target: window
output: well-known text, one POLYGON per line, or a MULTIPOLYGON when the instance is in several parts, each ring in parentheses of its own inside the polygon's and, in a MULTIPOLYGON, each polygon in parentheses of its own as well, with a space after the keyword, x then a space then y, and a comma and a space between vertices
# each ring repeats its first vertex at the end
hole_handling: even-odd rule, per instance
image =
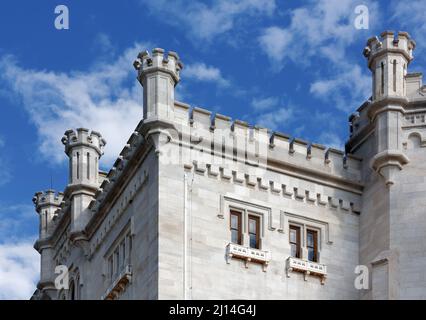
POLYGON ((248 219, 249 233, 249 246, 252 248, 258 249, 260 248, 259 244, 260 244, 259 230, 260 220, 258 216, 249 215, 248 219))
POLYGON ((76 159, 77 164, 76 173, 76 178, 79 179, 80 163, 79 164, 80 160, 80 155, 78 151, 76 154, 77 161, 76 159))
POLYGON ((108 267, 109 279, 112 279, 114 274, 114 271, 113 258, 111 255, 108 260, 108 267))
POLYGON ((291 224, 289 231, 289 239, 291 251, 291 256, 296 258, 300 258, 301 257, 300 252, 301 252, 300 239, 300 227, 299 227, 292 225, 291 224))
POLYGON ((396 60, 393 60, 393 91, 396 92, 396 68, 397 64, 396 60))
POLYGON ((231 211, 230 220, 231 238, 231 242, 241 245, 242 243, 242 238, 241 225, 242 227, 241 219, 242 217, 240 212, 235 211, 231 211))
POLYGON ((114 253, 115 269, 114 275, 118 275, 119 271, 119 248, 115 249, 114 253))
POLYGON ((87 179, 90 179, 90 153, 88 152, 86 156, 87 156, 87 179))
POLYGON ((123 239, 120 244, 120 270, 125 267, 124 266, 126 257, 125 244, 125 239, 123 239))
POLYGON ((105 257, 106 268, 108 279, 110 282, 114 281, 117 276, 128 266, 130 266, 131 260, 132 241, 130 231, 128 231, 116 240, 114 245, 107 251, 109 252, 105 257))
POLYGON ((314 262, 318 262, 318 255, 317 250, 318 246, 317 239, 317 231, 307 229, 307 244, 308 256, 308 260, 314 262))
POLYGON ((383 96, 384 92, 384 64, 385 63, 381 62, 381 93, 383 96))
POLYGON ((69 288, 70 292, 70 300, 75 300, 75 288, 74 281, 72 281, 69 287, 70 289, 69 288))

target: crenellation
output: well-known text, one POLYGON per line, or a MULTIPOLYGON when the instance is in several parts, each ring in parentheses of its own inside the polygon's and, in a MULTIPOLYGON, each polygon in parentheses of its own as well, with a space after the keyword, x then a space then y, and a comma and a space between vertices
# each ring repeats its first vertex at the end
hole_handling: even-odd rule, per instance
POLYGON ((190 114, 191 106, 188 104, 176 101, 174 103, 174 121, 183 126, 185 125, 185 126, 189 124, 190 118, 190 114))
POLYGON ((194 107, 192 110, 192 117, 193 125, 198 128, 202 127, 204 129, 209 130, 211 126, 211 112, 205 109, 198 107, 194 107))

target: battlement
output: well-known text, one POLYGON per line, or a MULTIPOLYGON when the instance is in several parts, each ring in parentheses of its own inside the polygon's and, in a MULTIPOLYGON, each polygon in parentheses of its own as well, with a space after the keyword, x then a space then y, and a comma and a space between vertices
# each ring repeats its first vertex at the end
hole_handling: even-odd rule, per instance
POLYGON ((44 208, 49 207, 56 207, 60 208, 63 202, 64 198, 64 194, 61 192, 56 193, 54 190, 48 189, 50 190, 48 190, 44 192, 36 192, 32 200, 35 206, 38 213, 44 208))
POLYGON ((364 56, 368 59, 368 65, 370 69, 372 64, 375 58, 389 51, 397 53, 401 53, 406 59, 408 63, 413 59, 413 51, 416 45, 415 41, 411 39, 410 35, 406 32, 401 32, 395 33, 392 31, 385 31, 380 34, 380 38, 376 36, 369 38, 363 52, 364 56))
POLYGON ((74 147, 83 146, 89 147, 95 149, 100 157, 103 153, 103 149, 106 144, 106 139, 102 138, 101 134, 95 131, 88 132, 90 131, 85 128, 79 128, 75 130, 77 131, 71 130, 67 130, 64 135, 61 141, 65 146, 65 153, 70 157, 70 152, 74 147))
POLYGON ((134 68, 138 71, 138 80, 142 83, 144 77, 148 74, 153 72, 160 71, 170 74, 175 81, 175 83, 179 82, 180 76, 180 72, 183 68, 183 65, 179 58, 178 54, 170 50, 166 56, 165 54, 165 50, 160 48, 153 49, 151 54, 147 51, 140 52, 133 64, 134 68))
MULTIPOLYGON (((214 114, 207 110, 199 107, 192 108, 188 105, 177 101, 174 106, 175 121, 182 126, 189 126, 182 131, 190 133, 190 142, 196 144, 195 149, 210 147, 212 139, 216 142, 224 143, 234 149, 234 153, 225 147, 225 153, 237 154, 240 147, 247 147, 246 156, 249 160, 255 158, 264 163, 287 164, 298 167, 334 175, 354 181, 360 181, 361 159, 337 149, 327 147, 323 145, 303 140, 286 134, 250 124, 237 118, 233 120, 229 117, 218 113, 214 114), (266 154, 258 153, 266 149, 266 154)), ((216 151, 223 149, 214 147, 216 151)))

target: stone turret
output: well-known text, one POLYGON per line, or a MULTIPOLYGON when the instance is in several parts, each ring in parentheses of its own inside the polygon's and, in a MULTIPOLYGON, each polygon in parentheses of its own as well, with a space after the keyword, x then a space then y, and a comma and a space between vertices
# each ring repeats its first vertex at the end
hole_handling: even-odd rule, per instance
POLYGON ((176 52, 170 51, 166 56, 163 49, 159 48, 154 48, 151 56, 148 51, 140 52, 133 65, 138 72, 137 78, 144 89, 144 120, 149 121, 159 119, 172 119, 174 103, 174 89, 180 79, 180 71, 183 67, 176 52))
POLYGON ((94 198, 95 194, 99 187, 99 160, 103 153, 103 149, 106 144, 106 142, 99 133, 94 131, 90 132, 84 128, 80 128, 76 130, 67 130, 61 142, 65 145, 65 152, 69 158, 69 179, 65 194, 71 203, 71 232, 73 233, 82 231, 91 217, 90 210, 87 209, 90 203, 94 198))
POLYGON ((390 31, 385 31, 378 37, 373 37, 369 39, 363 53, 367 60, 368 66, 372 73, 372 88, 373 92, 371 104, 368 107, 368 117, 375 127, 376 153, 371 162, 371 167, 384 178, 386 185, 391 186, 394 182, 394 174, 410 161, 403 152, 401 143, 402 133, 401 123, 403 121, 404 109, 408 102, 406 95, 406 80, 407 68, 413 57, 413 51, 415 47, 415 43, 406 32, 399 32, 396 34, 390 31))
POLYGON ((170 51, 165 56, 165 51, 160 48, 154 48, 151 55, 148 51, 140 52, 133 65, 137 71, 137 79, 143 87, 143 111, 144 109, 142 133, 146 139, 153 143, 157 156, 159 155, 160 141, 169 141, 171 138, 166 128, 173 127, 174 113, 174 105, 175 87, 180 79, 180 72, 183 67, 177 53, 170 51))
POLYGON ((45 192, 37 192, 33 199, 37 213, 39 214, 40 220, 39 239, 46 239, 51 235, 54 230, 53 222, 53 218, 57 215, 58 210, 60 210, 64 195, 60 191, 58 194, 53 190, 48 190, 45 192))
POLYGON ((57 193, 53 190, 48 190, 45 192, 37 192, 33 198, 33 202, 35 205, 36 210, 40 217, 39 230, 39 238, 34 246, 41 255, 41 264, 40 279, 37 287, 47 293, 50 290, 55 290, 54 285, 54 271, 53 248, 48 240, 55 228, 54 219, 61 207, 64 195, 61 193, 57 193))
POLYGON ((412 53, 415 47, 415 43, 406 32, 399 32, 395 34, 391 31, 386 31, 380 34, 380 38, 376 36, 369 39, 363 53, 367 60, 368 66, 372 72, 373 92, 373 102, 388 97, 405 97, 406 93, 405 77, 407 73, 407 68, 413 57, 412 53))

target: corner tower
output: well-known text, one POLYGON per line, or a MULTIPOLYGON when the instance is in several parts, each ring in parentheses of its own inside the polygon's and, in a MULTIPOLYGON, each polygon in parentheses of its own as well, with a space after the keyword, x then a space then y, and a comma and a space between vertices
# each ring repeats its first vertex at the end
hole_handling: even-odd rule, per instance
POLYGON ((396 34, 390 31, 386 31, 381 34, 380 38, 374 37, 369 39, 363 53, 367 60, 368 66, 372 73, 372 100, 368 112, 368 117, 375 125, 376 154, 371 161, 371 167, 385 179, 386 185, 394 184, 394 174, 410 161, 402 151, 401 134, 401 124, 403 120, 404 108, 408 103, 406 95, 406 80, 407 68, 413 57, 412 53, 415 47, 415 43, 406 32, 399 32, 396 34))
POLYGON ((180 79, 180 72, 183 66, 176 52, 170 51, 166 55, 164 50, 160 48, 154 48, 151 55, 148 51, 144 51, 139 54, 133 65, 137 72, 137 79, 143 87, 143 126, 141 126, 141 132, 146 140, 150 141, 154 146, 156 155, 160 155, 160 143, 166 141, 170 141, 171 136, 166 129, 173 127, 174 114, 175 88, 180 79))
POLYGON ((37 286, 40 290, 48 295, 51 290, 55 290, 54 283, 54 261, 53 257, 54 251, 52 244, 48 240, 54 231, 55 227, 55 222, 54 220, 57 215, 57 213, 61 208, 63 200, 63 194, 61 193, 56 194, 54 190, 48 190, 45 192, 37 192, 32 199, 40 219, 39 226, 39 237, 34 246, 36 250, 40 253, 41 258, 40 279, 37 286))
POLYGON ((69 158, 69 180, 65 192, 66 197, 71 201, 71 232, 76 233, 81 232, 85 227, 92 214, 87 209, 90 203, 94 198, 95 194, 99 187, 99 160, 103 153, 103 149, 106 144, 106 142, 99 133, 94 131, 90 132, 84 128, 80 128, 75 131, 70 129, 66 131, 61 141, 65 146, 65 152, 69 158))
POLYGON ((370 38, 363 52, 372 75, 372 95, 350 118, 351 137, 346 145, 347 151, 363 159, 362 164, 362 177, 364 188, 362 196, 362 208, 360 218, 360 265, 369 266, 369 288, 360 292, 361 299, 400 299, 425 298, 426 270, 416 261, 426 261, 426 251, 424 250, 426 221, 424 205, 424 190, 426 190, 426 149, 422 143, 426 126, 421 120, 416 123, 410 119, 422 119, 426 105, 426 99, 422 93, 420 73, 410 74, 408 70, 416 44, 406 32, 394 33, 386 30, 378 37, 370 38), (413 84, 413 76, 417 79, 418 85, 413 84))

